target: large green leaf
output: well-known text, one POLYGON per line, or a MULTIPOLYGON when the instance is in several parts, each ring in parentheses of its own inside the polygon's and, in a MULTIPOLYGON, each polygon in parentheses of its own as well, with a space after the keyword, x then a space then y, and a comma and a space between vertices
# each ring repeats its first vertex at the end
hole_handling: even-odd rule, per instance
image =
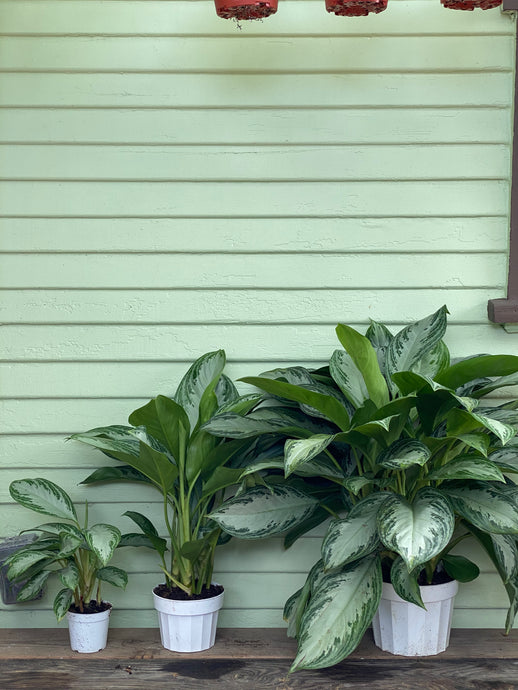
POLYGON ((291 670, 324 668, 338 663, 352 652, 360 642, 378 607, 381 596, 382 583, 381 566, 378 557, 368 556, 339 570, 335 570, 319 578, 301 620, 298 641, 298 652, 292 666, 291 670))
POLYGON ((451 388, 456 389, 472 380, 485 377, 506 376, 513 374, 518 371, 518 356, 508 355, 481 355, 474 357, 468 358, 454 364, 436 377, 436 380, 440 383, 451 388))
POLYGON ((204 354, 193 363, 182 379, 174 396, 176 401, 185 411, 189 419, 190 425, 190 429, 194 430, 198 423, 199 419, 200 404, 206 391, 214 390, 223 371, 226 360, 224 349, 204 354))
POLYGON ((164 494, 174 490, 174 484, 178 474, 178 467, 172 462, 168 456, 140 442, 140 454, 138 458, 128 458, 127 462, 136 469, 146 476, 161 489, 164 494))
POLYGON ((59 577, 63 585, 70 590, 74 590, 79 585, 80 581, 80 576, 78 568, 74 562, 69 562, 67 566, 59 572, 59 577))
POLYGON ((383 376, 386 372, 386 351, 391 342, 394 337, 384 324, 371 320, 370 325, 365 334, 367 338, 371 343, 376 353, 379 366, 383 376))
POLYGON ((42 567, 55 559, 55 553, 46 550, 38 551, 23 549, 18 551, 5 560, 4 564, 9 566, 8 568, 7 575, 8 579, 14 580, 19 578, 35 565, 42 562, 42 567))
POLYGON ((415 439, 400 439, 391 444, 390 446, 379 454, 376 460, 377 464, 388 469, 405 469, 414 465, 423 465, 431 458, 431 453, 428 447, 423 443, 415 439))
POLYGON ((84 534, 88 545, 95 554, 102 565, 106 565, 113 555, 115 549, 119 543, 121 538, 121 533, 115 526, 103 523, 99 523, 85 530, 84 534))
POLYGON ((307 405, 319 411, 328 419, 332 421, 343 430, 348 430, 350 423, 348 413, 344 406, 334 396, 314 392, 296 385, 291 384, 259 377, 245 377, 240 380, 255 386, 273 395, 307 405))
POLYGON ((387 496, 382 493, 374 493, 357 503, 346 518, 332 521, 329 526, 322 544, 322 556, 326 569, 330 569, 345 565, 373 552, 379 544, 379 539, 377 527, 377 512, 387 496))
POLYGON ((40 593, 50 575, 53 572, 49 570, 44 570, 38 572, 29 579, 23 586, 18 593, 17 600, 19 602, 29 601, 35 599, 40 593))
POLYGON ((275 485, 271 487, 256 486, 241 494, 227 501, 208 516, 220 525, 222 529, 233 536, 248 539, 256 539, 281 533, 293 527, 307 518, 316 508, 318 504, 318 499, 290 486, 275 485))
POLYGON ((506 493, 498 488, 498 484, 494 484, 472 480, 466 480, 459 482, 454 481, 445 483, 441 486, 441 490, 449 497, 455 511, 468 522, 484 532, 500 534, 518 534, 518 506, 511 493, 506 493))
POLYGON ((108 566, 101 568, 97 571, 96 575, 98 579, 107 582, 112 585, 124 589, 126 588, 128 580, 128 574, 123 570, 113 566, 108 566))
POLYGON ((103 468, 99 468, 93 472, 85 479, 80 484, 88 484, 100 482, 115 481, 134 481, 138 482, 151 483, 148 477, 129 465, 122 465, 120 466, 103 468))
POLYGON ((448 416, 447 427, 448 434, 453 436, 465 434, 482 427, 494 434, 501 442, 504 445, 516 434, 516 430, 511 426, 494 419, 487 415, 472 412, 465 410, 456 409, 451 411, 450 415, 448 416))
POLYGON ((400 371, 410 371, 414 369, 419 370, 420 360, 433 350, 443 338, 446 328, 447 307, 443 306, 433 314, 406 327, 396 334, 386 350, 386 362, 387 374, 390 381, 393 374, 400 371))
POLYGON ((417 581, 417 577, 420 571, 419 567, 410 572, 409 571, 404 560, 399 555, 393 562, 390 573, 390 580, 396 592, 401 598, 422 608, 426 609, 421 596, 420 588, 417 581))
POLYGON ((469 582, 477 578, 480 573, 480 571, 477 565, 463 556, 462 556, 449 553, 441 556, 441 559, 445 569, 449 576, 460 582, 469 582))
POLYGON ((448 500, 438 491, 432 488, 426 487, 417 492, 414 502, 410 503, 401 496, 393 494, 383 503, 378 512, 378 527, 380 538, 386 547, 398 553, 406 563, 408 570, 412 570, 419 565, 424 563, 442 551, 448 543, 453 533, 455 521, 453 513, 448 500))
POLYGON ((318 434, 306 439, 299 440, 291 439, 287 440, 285 444, 285 474, 288 476, 302 466, 309 462, 327 448, 334 439, 334 435, 326 435, 318 434))
POLYGON ((35 478, 31 479, 15 480, 10 484, 9 491, 12 498, 21 505, 36 512, 55 517, 67 519, 77 522, 77 517, 74 505, 66 492, 56 484, 44 478, 35 478))
POLYGON ((248 439, 266 433, 289 433, 304 425, 299 413, 293 413, 274 407, 256 410, 244 416, 233 413, 218 414, 203 425, 203 429, 217 436, 235 439, 248 439))
POLYGON ((143 543, 132 535, 122 535, 120 545, 123 546, 146 546, 155 549, 162 558, 167 550, 167 544, 166 540, 160 537, 155 527, 147 517, 135 511, 126 511, 123 515, 130 518, 139 526, 149 543, 143 543))
POLYGON ((378 408, 389 402, 389 395, 387 385, 380 368, 375 350, 368 338, 362 335, 352 328, 344 324, 339 324, 336 328, 336 332, 339 339, 344 348, 350 356, 362 376, 370 398, 378 408))
POLYGON ((462 455, 455 458, 427 475, 427 479, 439 480, 456 479, 476 479, 488 481, 494 481, 505 482, 505 478, 497 466, 492 461, 473 455, 462 455))

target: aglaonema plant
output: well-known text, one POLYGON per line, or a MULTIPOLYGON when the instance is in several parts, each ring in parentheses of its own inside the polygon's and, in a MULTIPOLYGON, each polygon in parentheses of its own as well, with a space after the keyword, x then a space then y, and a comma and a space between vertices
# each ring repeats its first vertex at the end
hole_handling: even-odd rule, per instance
MULTIPOLYGON (((298 652, 291 670, 322 668, 338 663, 356 648, 379 606, 384 573, 402 599, 423 607, 419 587, 439 576, 466 582, 478 576, 478 566, 465 557, 450 551, 468 536, 478 541, 491 558, 508 593, 510 604, 505 630, 511 629, 518 604, 518 488, 511 477, 518 472, 518 446, 513 444, 518 418, 518 400, 489 404, 483 400, 498 389, 518 383, 518 357, 503 355, 479 355, 452 363, 444 340, 447 324, 445 306, 428 317, 408 326, 394 336, 384 325, 373 322, 365 335, 342 323, 335 329, 343 349, 335 350, 327 367, 315 372, 294 368, 243 379, 272 397, 268 414, 274 424, 277 405, 292 405, 312 419, 320 418, 333 427, 330 433, 301 433, 302 423, 284 445, 284 470, 286 479, 308 467, 322 467, 321 476, 328 476, 329 466, 337 471, 332 481, 345 496, 345 511, 321 502, 314 506, 334 514, 322 543, 321 557, 311 570, 304 585, 286 602, 285 613, 289 633, 298 639, 298 652), (345 463, 336 455, 346 447, 351 463, 345 463)), ((224 504, 210 516, 227 532, 243 538, 256 538, 280 532, 274 509, 269 511, 269 531, 257 533, 255 525, 269 504, 267 493, 244 492, 224 504)), ((217 415, 204 427, 213 433, 238 437, 253 424, 254 411, 247 415, 217 415)), ((312 526, 311 515, 301 524, 294 515, 290 527, 299 536, 312 526)), ((275 505, 280 514, 283 507, 281 498, 275 505)))
POLYGON ((11 496, 17 503, 33 511, 60 520, 42 524, 28 531, 40 533, 35 541, 12 554, 5 562, 8 567, 7 576, 11 581, 28 580, 19 591, 17 599, 21 602, 33 599, 44 586, 50 577, 58 577, 64 587, 58 591, 52 608, 59 622, 73 605, 76 613, 92 613, 103 605, 101 597, 101 583, 105 582, 124 589, 127 585, 128 577, 126 571, 108 564, 121 540, 121 533, 117 527, 102 522, 88 527, 88 506, 86 502, 84 519, 80 522, 74 505, 69 495, 58 485, 44 478, 32 478, 13 481, 9 488, 11 496))

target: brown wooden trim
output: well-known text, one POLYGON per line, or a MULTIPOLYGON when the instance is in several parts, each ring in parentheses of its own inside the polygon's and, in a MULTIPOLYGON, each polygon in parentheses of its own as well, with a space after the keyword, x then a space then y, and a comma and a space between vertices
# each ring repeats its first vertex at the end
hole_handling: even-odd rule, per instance
MULTIPOLYGON (((518 323, 518 67, 518 34, 517 32, 515 64, 514 101, 514 115, 512 149, 511 194, 510 223, 509 258, 507 298, 488 300, 488 319, 495 323, 518 323)), ((503 9, 518 9, 518 0, 504 0, 503 9)))

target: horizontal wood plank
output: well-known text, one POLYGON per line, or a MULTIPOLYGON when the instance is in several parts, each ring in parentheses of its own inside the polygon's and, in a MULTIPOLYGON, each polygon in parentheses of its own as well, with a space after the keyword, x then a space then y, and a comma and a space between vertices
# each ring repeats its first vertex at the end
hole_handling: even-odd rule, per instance
POLYGON ((299 107, 310 108, 329 107, 417 107, 488 106, 509 107, 512 90, 512 73, 486 72, 480 73, 414 74, 291 74, 270 75, 264 74, 227 75, 217 74, 129 74, 0 73, 0 107, 137 107, 188 108, 299 107))
POLYGON ((499 180, 506 179, 510 163, 510 152, 506 145, 449 145, 427 146, 400 146, 294 147, 290 146, 236 147, 210 147, 200 146, 148 147, 82 146, 0 145, 0 180, 85 180, 200 181, 200 173, 206 181, 223 181, 326 180, 330 181, 389 180, 499 180))
POLYGON ((508 220, 506 215, 495 217, 478 217, 360 218, 274 218, 262 219, 246 218, 202 219, 142 218, 72 219, 20 218, 0 219, 0 251, 38 253, 84 252, 95 253, 128 253, 215 252, 222 253, 289 252, 301 254, 312 253, 366 252, 370 253, 431 252, 473 251, 478 252, 506 252, 508 244, 508 220))
POLYGON ((514 54, 512 36, 422 36, 390 37, 375 35, 367 43, 363 37, 350 36, 346 42, 340 37, 301 37, 280 42, 277 37, 258 38, 252 42, 247 35, 234 36, 228 50, 228 37, 155 37, 77 37, 5 37, 2 41, 1 70, 6 71, 31 71, 144 72, 266 72, 270 73, 291 72, 341 72, 345 71, 386 73, 393 72, 450 72, 453 64, 457 71, 475 72, 481 70, 496 71, 512 69, 514 54))
MULTIPOLYGON (((240 35, 234 22, 223 21, 216 16, 212 3, 207 1, 194 2, 186 0, 164 2, 160 0, 125 0, 126 11, 121 12, 119 0, 106 0, 96 3, 92 12, 92 0, 47 0, 45 9, 39 0, 3 0, 0 4, 0 20, 4 34, 58 34, 161 35, 175 36, 216 33, 234 38, 240 35)), ((421 35, 440 33, 512 34, 514 29, 513 21, 497 12, 449 12, 446 22, 442 8, 433 0, 391 0, 390 10, 374 17, 376 30, 388 35, 399 35, 405 32, 421 35)), ((373 17, 359 17, 351 21, 343 21, 327 14, 318 0, 292 2, 284 0, 277 14, 262 22, 243 22, 247 36, 266 35, 273 33, 306 34, 373 35, 373 17)))
MULTIPOLYGON (((327 289, 324 293, 307 289, 232 289, 210 290, 197 289, 147 290, 47 290, 34 288, 5 292, 5 299, 0 305, 0 320, 5 324, 81 324, 160 324, 271 323, 319 323, 324 325, 342 322, 364 324, 369 319, 386 322, 411 321, 414 317, 412 302, 415 297, 415 288, 374 290, 364 289, 327 289)), ((446 304, 455 322, 487 324, 487 300, 500 295, 498 288, 492 286, 484 289, 462 288, 452 290, 438 288, 422 290, 420 296, 421 312, 425 314, 434 312, 439 305, 446 304)), ((9 395, 10 372, 16 377, 16 371, 7 370, 0 374, 3 394, 9 395)), ((28 378, 36 391, 39 369, 35 369, 28 378)), ((101 375, 99 383, 106 384, 106 378, 101 375)), ((166 370, 171 377, 172 371, 169 364, 166 370)), ((148 391, 151 376, 145 384, 148 391)), ((135 371, 136 376, 142 380, 143 376, 135 371)), ((53 380, 52 385, 59 386, 59 382, 53 380)), ((500 296, 505 297, 502 285, 500 296)))
POLYGON ((306 110, 262 109, 178 109, 172 108, 140 109, 64 108, 60 109, 0 108, 0 142, 67 143, 115 143, 206 145, 237 144, 259 146, 269 144, 381 144, 400 143, 404 144, 429 143, 507 143, 511 124, 509 107, 443 108, 388 108, 312 109, 312 127, 308 129, 308 116, 306 110))

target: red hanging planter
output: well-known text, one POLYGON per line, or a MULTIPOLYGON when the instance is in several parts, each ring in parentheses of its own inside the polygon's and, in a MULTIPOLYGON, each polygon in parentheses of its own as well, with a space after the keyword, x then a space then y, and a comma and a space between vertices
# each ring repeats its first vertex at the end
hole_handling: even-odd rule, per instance
POLYGON ((217 15, 222 18, 228 19, 245 20, 264 19, 277 11, 278 4, 278 0, 215 0, 215 4, 217 15))
POLYGON ((340 16, 365 16, 372 12, 377 13, 383 11, 387 8, 388 0, 326 0, 326 8, 328 12, 340 16))
POLYGON ((477 8, 484 10, 491 9, 499 6, 502 4, 502 0, 441 0, 442 5, 446 8, 458 10, 472 11, 477 8))

